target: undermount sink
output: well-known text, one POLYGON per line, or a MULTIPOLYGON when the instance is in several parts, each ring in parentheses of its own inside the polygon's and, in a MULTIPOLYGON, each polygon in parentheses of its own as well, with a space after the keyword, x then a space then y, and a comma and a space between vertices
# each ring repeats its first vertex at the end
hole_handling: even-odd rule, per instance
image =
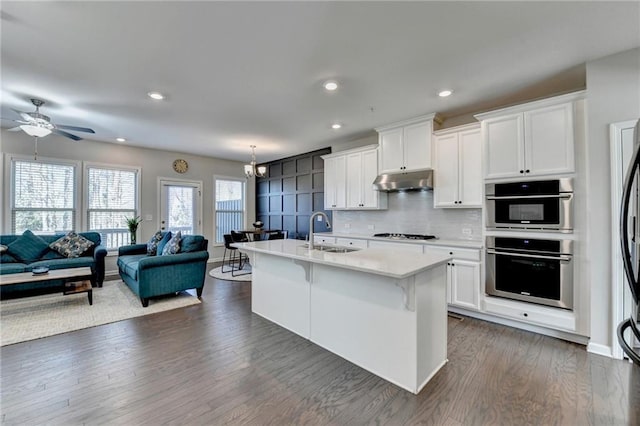
MULTIPOLYGON (((347 253, 357 251, 361 249, 359 248, 348 247, 329 245, 317 244, 312 248, 315 250, 321 251, 329 253, 347 253)), ((302 246, 303 247, 309 249, 309 244, 307 243, 302 246)))

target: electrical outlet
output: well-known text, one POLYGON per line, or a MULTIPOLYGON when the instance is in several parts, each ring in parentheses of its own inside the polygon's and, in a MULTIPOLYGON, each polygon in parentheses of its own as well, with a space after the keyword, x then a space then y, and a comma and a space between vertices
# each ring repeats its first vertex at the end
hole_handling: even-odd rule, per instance
POLYGON ((344 226, 345 229, 349 229, 350 227, 350 223, 345 223, 344 226))
POLYGON ((367 229, 369 230, 373 230, 375 229, 375 225, 371 224, 369 224, 368 226, 367 224, 367 229))
POLYGON ((462 228, 462 232, 463 234, 468 236, 472 235, 472 229, 470 228, 462 228))

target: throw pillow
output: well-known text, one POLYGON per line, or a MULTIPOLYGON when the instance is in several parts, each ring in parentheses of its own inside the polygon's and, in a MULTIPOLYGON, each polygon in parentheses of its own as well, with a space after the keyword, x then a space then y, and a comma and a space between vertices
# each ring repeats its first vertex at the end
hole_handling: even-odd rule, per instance
POLYGON ((165 246, 169 241, 172 237, 172 233, 168 230, 163 236, 162 240, 158 243, 157 251, 157 255, 161 255, 163 254, 163 250, 165 246))
POLYGON ((182 253, 193 252, 201 250, 202 245, 204 240, 204 236, 200 235, 187 235, 182 238, 180 252, 182 253))
POLYGON ((70 258, 74 258, 78 257, 93 246, 95 243, 89 240, 84 237, 79 235, 73 231, 69 231, 71 232, 50 244, 49 247, 64 256, 70 258))
POLYGON ((147 255, 154 256, 157 254, 158 246, 163 237, 163 235, 161 231, 157 231, 149 241, 148 240, 147 247, 147 255))
POLYGON ((176 254, 180 251, 181 233, 179 230, 166 244, 163 249, 162 254, 163 255, 176 254))
POLYGON ((8 248, 6 245, 0 245, 0 254, 5 254, 3 253, 7 252, 8 248))
POLYGON ((48 248, 47 242, 38 236, 34 234, 29 230, 25 230, 23 234, 7 246, 9 250, 6 252, 23 263, 31 263, 39 259, 48 248))
POLYGON ((15 263, 16 261, 16 259, 12 256, 9 254, 5 252, 0 255, 0 263, 15 263))

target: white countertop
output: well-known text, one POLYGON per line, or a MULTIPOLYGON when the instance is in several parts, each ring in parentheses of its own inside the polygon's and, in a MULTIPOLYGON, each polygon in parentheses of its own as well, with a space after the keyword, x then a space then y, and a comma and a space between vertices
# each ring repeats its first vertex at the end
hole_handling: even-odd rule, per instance
POLYGON ((243 251, 262 253, 299 260, 380 275, 398 279, 403 279, 447 262, 451 257, 446 255, 436 254, 423 254, 402 252, 398 254, 384 249, 368 248, 346 253, 329 253, 318 250, 309 250, 303 241, 286 239, 243 243, 236 243, 232 245, 243 251))
POLYGON ((442 246, 475 249, 483 249, 483 242, 478 240, 446 239, 416 240, 374 237, 370 235, 330 232, 323 232, 321 233, 314 233, 314 235, 321 236, 343 238, 360 239, 381 241, 396 242, 411 244, 442 246))

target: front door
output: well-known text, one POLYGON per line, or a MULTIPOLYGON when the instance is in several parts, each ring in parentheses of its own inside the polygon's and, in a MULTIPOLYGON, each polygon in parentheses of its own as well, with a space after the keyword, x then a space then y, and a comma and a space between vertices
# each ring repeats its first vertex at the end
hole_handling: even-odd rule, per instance
POLYGON ((193 181, 178 181, 160 180, 160 227, 162 231, 167 230, 173 233, 180 231, 182 235, 202 234, 202 206, 201 199, 202 197, 201 182, 193 181))

